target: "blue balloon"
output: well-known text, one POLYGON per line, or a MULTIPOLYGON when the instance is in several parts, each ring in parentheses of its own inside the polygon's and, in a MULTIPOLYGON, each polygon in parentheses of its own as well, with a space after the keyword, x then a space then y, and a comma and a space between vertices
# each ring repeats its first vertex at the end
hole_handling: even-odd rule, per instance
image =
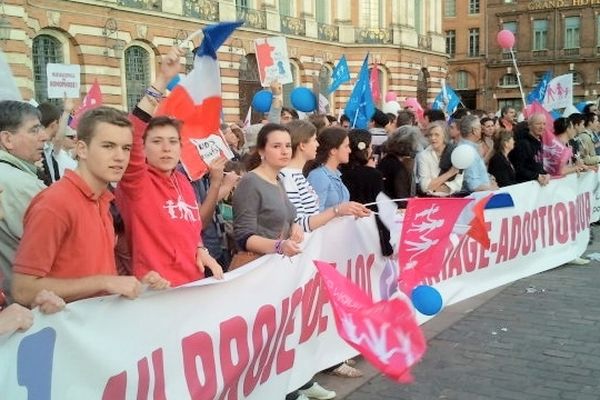
POLYGON ((442 309, 443 303, 441 295, 436 289, 430 286, 422 285, 414 288, 411 294, 411 298, 414 306, 419 312, 425 315, 430 316, 437 314, 442 309))
POLYGON ((311 112, 317 109, 317 101, 315 96, 313 92, 309 89, 305 87, 298 87, 293 89, 291 93, 291 103, 294 108, 299 111, 304 112, 311 112))
POLYGON ((257 92, 254 96, 252 101, 252 105, 253 109, 257 112, 264 113, 269 112, 272 102, 272 93, 269 91, 264 89, 257 92))
POLYGON ((559 118, 563 116, 562 115, 559 111, 555 110, 552 110, 550 113, 554 121, 555 120, 559 118))

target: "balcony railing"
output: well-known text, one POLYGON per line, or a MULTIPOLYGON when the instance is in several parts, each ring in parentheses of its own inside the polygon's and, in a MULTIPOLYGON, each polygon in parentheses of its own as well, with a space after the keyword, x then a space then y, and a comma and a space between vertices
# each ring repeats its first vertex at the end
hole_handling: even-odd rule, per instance
POLYGON ((162 11, 162 0, 118 0, 119 5, 128 7, 148 10, 157 11, 162 11))
POLYGON ((197 18, 208 21, 219 21, 219 5, 218 1, 214 0, 184 0, 183 9, 183 14, 184 16, 197 18))
POLYGON ((238 6, 236 9, 237 20, 245 20, 244 26, 252 28, 261 29, 266 29, 266 15, 265 11, 242 7, 238 6))
POLYGON ((305 36, 306 30, 306 21, 303 19, 289 16, 281 15, 281 27, 282 33, 295 35, 298 36, 305 36))
POLYGON ((432 40, 431 36, 425 35, 420 35, 422 34, 418 35, 418 44, 419 48, 429 50, 431 50, 432 46, 432 40))
POLYGON ((547 49, 542 49, 544 50, 533 50, 531 56, 532 54, 532 58, 543 58, 548 56, 548 54, 549 54, 547 49))
POLYGON ((579 56, 580 53, 580 49, 578 48, 571 48, 567 49, 563 49, 563 55, 566 56, 579 56))
POLYGON ((332 25, 324 23, 318 23, 318 39, 328 41, 335 42, 339 42, 339 26, 335 25, 332 25))
POLYGON ((384 28, 357 28, 356 33, 356 43, 371 44, 388 44, 392 42, 392 31, 388 29, 384 28))

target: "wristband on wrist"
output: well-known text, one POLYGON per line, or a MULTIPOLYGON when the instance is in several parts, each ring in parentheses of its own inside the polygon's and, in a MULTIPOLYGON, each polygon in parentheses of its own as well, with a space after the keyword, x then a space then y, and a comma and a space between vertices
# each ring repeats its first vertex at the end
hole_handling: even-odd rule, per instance
POLYGON ((150 98, 155 100, 155 101, 159 102, 163 99, 163 95, 162 93, 151 86, 151 87, 145 89, 145 95, 150 97, 150 98))
POLYGON ((282 247, 284 240, 277 240, 275 243, 275 253, 281 255, 283 254, 283 250, 282 247))

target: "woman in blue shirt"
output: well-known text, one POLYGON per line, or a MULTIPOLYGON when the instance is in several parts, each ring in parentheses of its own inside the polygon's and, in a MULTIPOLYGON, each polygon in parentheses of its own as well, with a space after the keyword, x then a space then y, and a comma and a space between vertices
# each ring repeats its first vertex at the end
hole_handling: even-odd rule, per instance
POLYGON ((351 150, 350 148, 348 135, 346 129, 334 127, 325 129, 319 134, 318 139, 319 144, 313 168, 308 175, 308 181, 315 191, 319 199, 319 210, 323 211, 331 207, 336 208, 341 204, 350 200, 349 192, 347 188, 341 180, 341 174, 338 169, 339 165, 348 163, 351 150))

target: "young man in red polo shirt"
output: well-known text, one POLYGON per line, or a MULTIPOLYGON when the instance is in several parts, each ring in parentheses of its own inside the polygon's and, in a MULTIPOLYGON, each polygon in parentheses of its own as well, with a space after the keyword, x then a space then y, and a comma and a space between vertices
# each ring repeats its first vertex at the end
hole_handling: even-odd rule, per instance
MULTIPOLYGON (((114 255, 115 237, 109 206, 113 196, 108 189, 109 182, 119 182, 128 164, 132 143, 132 124, 125 113, 108 107, 100 107, 85 113, 78 125, 76 153, 79 161, 76 171, 68 171, 62 179, 34 198, 24 217, 24 234, 15 258, 12 294, 16 302, 26 305, 31 304, 34 297, 41 289, 51 290, 68 302, 101 294, 118 294, 130 298, 138 297, 144 282, 155 288, 164 288, 169 284, 153 270, 143 277, 142 283, 132 276, 117 276, 114 255)), ((164 85, 179 72, 181 50, 174 48, 164 59, 154 87, 164 85)), ((143 97, 138 106, 143 109, 150 103, 143 97)))

